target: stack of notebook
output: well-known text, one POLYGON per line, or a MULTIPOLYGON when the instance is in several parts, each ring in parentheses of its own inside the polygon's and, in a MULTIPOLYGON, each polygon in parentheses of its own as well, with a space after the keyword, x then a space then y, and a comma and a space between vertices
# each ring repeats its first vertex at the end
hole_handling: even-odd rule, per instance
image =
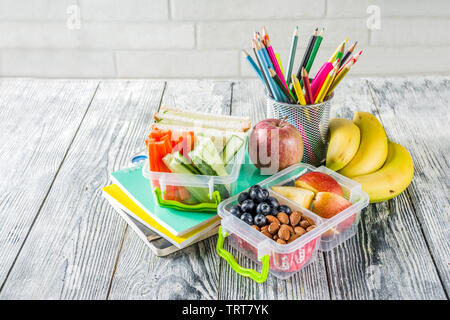
MULTIPOLYGON (((220 223, 220 218, 216 213, 179 211, 174 209, 161 207, 156 202, 149 182, 142 174, 142 164, 111 173, 112 184, 103 188, 103 195, 128 224, 151 249, 158 256, 166 255, 216 234, 220 223)), ((242 166, 237 184, 237 193, 264 179, 253 165, 249 164, 248 155, 246 155, 246 160, 242 166)))

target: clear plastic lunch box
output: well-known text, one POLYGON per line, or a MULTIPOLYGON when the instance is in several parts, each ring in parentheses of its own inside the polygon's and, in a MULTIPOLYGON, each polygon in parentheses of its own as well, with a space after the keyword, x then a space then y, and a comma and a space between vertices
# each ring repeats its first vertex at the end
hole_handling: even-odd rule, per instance
POLYGON ((160 190, 163 195, 166 191, 168 187, 175 186, 181 186, 191 188, 201 188, 207 191, 210 203, 197 203, 189 205, 178 203, 175 208, 180 210, 199 211, 215 211, 219 202, 225 199, 223 198, 218 199, 215 195, 218 194, 217 189, 221 186, 225 186, 231 195, 235 193, 240 170, 244 159, 247 146, 247 139, 244 135, 244 143, 228 165, 225 168, 229 175, 223 176, 193 175, 185 174, 150 171, 149 164, 147 159, 143 167, 143 176, 148 179, 150 183, 157 202, 161 202, 156 193, 160 190))
POLYGON ((217 247, 218 254, 226 260, 235 271, 244 276, 249 277, 258 282, 265 282, 268 272, 279 278, 285 279, 296 273, 315 260, 319 251, 329 251, 356 234, 361 210, 369 204, 369 197, 361 188, 359 184, 323 166, 318 168, 302 163, 287 168, 259 183, 260 186, 269 190, 270 195, 275 197, 282 204, 286 204, 294 211, 299 211, 314 221, 317 227, 288 244, 280 244, 264 235, 231 214, 229 210, 233 205, 237 204, 238 194, 220 203, 218 213, 222 218, 217 247), (302 207, 294 202, 271 190, 271 187, 276 185, 293 186, 296 179, 305 174, 312 171, 316 171, 328 174, 336 180, 341 186, 346 199, 352 202, 351 206, 329 219, 322 218, 311 211, 302 207), (222 247, 226 237, 230 245, 249 258, 263 265, 260 274, 256 270, 241 268, 232 255, 222 247))

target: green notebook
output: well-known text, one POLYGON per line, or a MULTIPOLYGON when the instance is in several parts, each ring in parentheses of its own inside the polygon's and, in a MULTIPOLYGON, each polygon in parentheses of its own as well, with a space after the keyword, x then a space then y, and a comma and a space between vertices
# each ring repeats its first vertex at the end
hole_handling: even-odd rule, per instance
MULTIPOLYGON (((217 213, 183 211, 162 207, 157 204, 150 183, 142 174, 142 165, 130 168, 121 170, 112 173, 111 177, 114 183, 148 214, 160 224, 176 236, 181 236, 188 232, 201 226, 217 217, 217 213)), ((252 185, 264 180, 268 176, 261 176, 258 169, 250 163, 248 156, 246 153, 245 161, 241 168, 238 180, 235 194, 240 192, 246 189, 252 185)))

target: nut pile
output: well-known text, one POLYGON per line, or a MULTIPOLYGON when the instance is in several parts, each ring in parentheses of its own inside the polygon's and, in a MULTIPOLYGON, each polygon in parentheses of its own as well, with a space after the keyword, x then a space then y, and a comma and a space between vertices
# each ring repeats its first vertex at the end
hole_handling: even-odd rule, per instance
POLYGON ((316 227, 313 220, 297 211, 292 212, 291 208, 285 205, 280 205, 276 198, 269 196, 268 190, 257 185, 253 185, 248 192, 242 192, 239 196, 238 200, 239 204, 230 208, 230 213, 248 224, 268 237, 281 244, 290 243, 316 227))
POLYGON ((312 230, 316 227, 313 220, 297 211, 295 211, 288 215, 284 212, 279 212, 276 216, 270 215, 266 215, 267 224, 260 228, 256 225, 251 226, 266 236, 274 240, 278 243, 283 244, 289 243, 295 240, 306 233, 312 230))

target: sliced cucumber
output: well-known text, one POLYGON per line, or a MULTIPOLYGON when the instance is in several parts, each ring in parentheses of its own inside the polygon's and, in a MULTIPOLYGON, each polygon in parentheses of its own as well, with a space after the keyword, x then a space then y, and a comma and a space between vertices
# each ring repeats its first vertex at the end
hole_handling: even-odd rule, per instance
MULTIPOLYGON (((171 154, 170 153, 163 157, 163 161, 171 172, 185 174, 189 175, 200 174, 200 171, 195 167, 185 158, 178 152, 171 154), (195 173, 193 172, 195 169, 195 173)), ((192 196, 200 203, 205 202, 214 202, 214 200, 209 197, 209 192, 208 188, 197 187, 185 186, 192 196)))
MULTIPOLYGON (((224 176, 228 175, 224 164, 222 159, 210 138, 201 136, 197 136, 195 144, 194 149, 188 153, 189 156, 198 169, 198 163, 204 162, 210 166, 214 172, 214 174, 207 174, 209 175, 224 176)), ((204 174, 204 173, 200 170, 204 174)))
POLYGON ((224 164, 227 165, 233 158, 239 150, 243 145, 244 144, 244 140, 236 135, 232 135, 225 146, 222 151, 222 159, 224 164))

